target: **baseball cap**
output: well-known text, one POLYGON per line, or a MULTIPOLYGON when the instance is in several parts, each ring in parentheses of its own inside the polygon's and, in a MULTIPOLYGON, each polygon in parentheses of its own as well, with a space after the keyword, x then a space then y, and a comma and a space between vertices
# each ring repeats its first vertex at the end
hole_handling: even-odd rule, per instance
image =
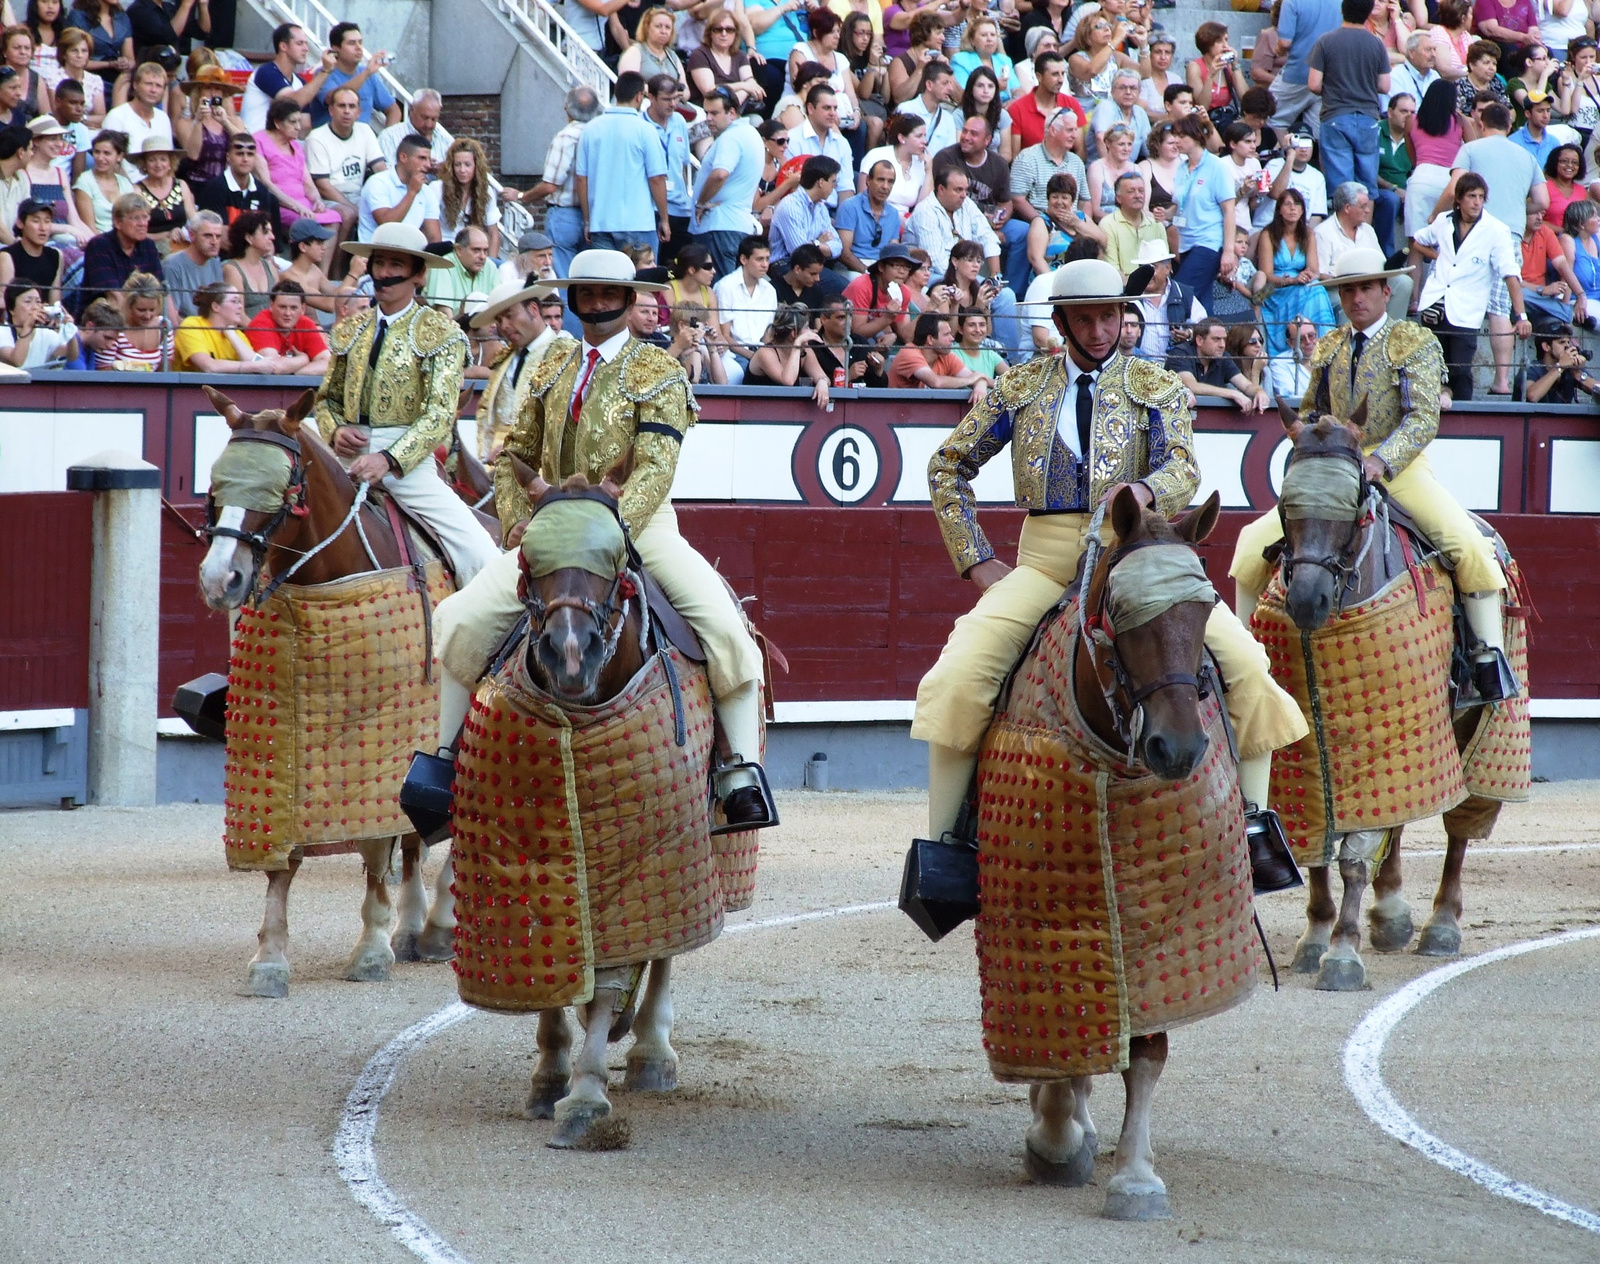
POLYGON ((54 215, 54 208, 50 203, 43 200, 29 197, 23 200, 18 206, 15 218, 18 223, 34 214, 43 213, 54 215))
POLYGON ((531 229, 524 232, 517 240, 516 244, 518 252, 554 248, 554 242, 547 234, 535 229, 531 229))
POLYGON ((289 229, 289 242, 294 243, 314 240, 323 241, 332 239, 334 235, 332 231, 312 218, 302 217, 295 220, 289 229))

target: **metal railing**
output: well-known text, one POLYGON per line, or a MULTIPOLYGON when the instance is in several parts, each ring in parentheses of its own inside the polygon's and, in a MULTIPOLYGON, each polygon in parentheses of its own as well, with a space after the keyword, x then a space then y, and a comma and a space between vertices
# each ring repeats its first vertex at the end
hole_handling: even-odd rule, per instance
POLYGON ((514 27, 537 47, 566 67, 575 79, 594 88, 609 99, 611 86, 615 83, 616 75, 600 56, 582 40, 548 0, 499 0, 499 9, 508 16, 514 27))

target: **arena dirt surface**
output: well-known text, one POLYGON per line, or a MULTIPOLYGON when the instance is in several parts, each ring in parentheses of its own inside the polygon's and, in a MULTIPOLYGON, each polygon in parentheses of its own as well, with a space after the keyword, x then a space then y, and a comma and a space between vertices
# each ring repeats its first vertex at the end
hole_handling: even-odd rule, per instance
MULTIPOLYGON (((970 932, 932 946, 892 910, 727 938, 681 961, 675 977, 682 1087, 675 1096, 613 1096, 632 1126, 629 1150, 578 1155, 545 1148, 549 1125, 520 1118, 533 1054, 533 1020, 479 1015, 413 1052, 385 1104, 376 1142, 380 1171, 396 1193, 474 1264, 547 1258, 590 1261, 906 1260, 1575 1261, 1600 1257, 1596 1237, 1491 1195, 1386 1137, 1361 1112, 1341 1082, 1340 1046, 1374 1001, 1435 965, 1411 955, 1367 957, 1374 990, 1356 995, 1317 994, 1299 977, 1221 1017, 1177 1032, 1155 1105, 1154 1142, 1176 1217, 1158 1225, 1118 1225, 1097 1218, 1122 1109, 1120 1082, 1096 1080, 1095 1112, 1103 1146, 1096 1185, 1079 1191, 1032 1188, 1020 1176, 1026 1092, 991 1080, 980 1049, 970 932)), ((0 1254, 6 1261, 401 1261, 411 1258, 345 1191, 330 1152, 344 1098, 368 1058, 400 1030, 455 998, 448 966, 404 965, 389 985, 348 985, 338 975, 358 929, 359 869, 353 857, 308 862, 294 886, 291 997, 278 1003, 237 997, 262 911, 263 879, 224 871, 218 807, 0 814, 0 856, 11 892, 0 921, 0 1254)), ((1591 1016, 1600 976, 1600 940, 1494 964, 1447 985, 1399 1026, 1384 1063, 1389 1086, 1424 1126, 1506 1172, 1584 1207, 1600 1207, 1600 1075, 1591 1016)), ((893 898, 903 846, 924 815, 921 796, 784 795, 785 825, 767 838, 753 919, 893 898)), ((1600 850, 1469 857, 1465 949, 1470 952, 1600 922, 1600 850)), ((1561 783, 1506 811, 1493 846, 1600 841, 1600 783, 1561 783)), ((1301 897, 1293 893, 1265 899, 1261 912, 1281 963, 1299 930, 1301 897)), ((1407 863, 1408 892, 1421 925, 1441 861, 1417 856, 1407 863)), ((1408 849, 1442 846, 1438 824, 1407 831, 1408 849)))

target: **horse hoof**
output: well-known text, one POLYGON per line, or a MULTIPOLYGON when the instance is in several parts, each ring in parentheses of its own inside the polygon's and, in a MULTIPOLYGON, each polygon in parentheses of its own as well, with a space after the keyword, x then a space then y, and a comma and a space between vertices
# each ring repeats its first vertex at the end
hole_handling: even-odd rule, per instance
POLYGON ((611 1105, 607 1102, 573 1102, 569 1099, 564 1099, 554 1107, 553 1113, 557 1126, 547 1145, 551 1148, 564 1149, 579 1148, 591 1132, 611 1114, 611 1105))
POLYGON ((1366 985, 1365 967, 1359 958, 1324 958, 1315 985, 1316 990, 1348 992, 1365 990, 1366 985))
POLYGON ((678 1062, 674 1059, 650 1058, 628 1059, 623 1087, 628 1092, 672 1092, 678 1087, 678 1062))
POLYGON ((421 960, 418 949, 418 934, 413 931, 397 931, 391 940, 391 949, 397 962, 412 962, 421 960))
POLYGON ((395 958, 392 951, 370 951, 351 961, 343 977, 348 981, 357 982, 387 982, 390 978, 395 958))
POLYGON ((1316 973, 1320 967, 1322 956, 1328 951, 1329 943, 1302 940, 1296 947, 1295 953, 1290 965, 1290 973, 1309 974, 1316 973))
POLYGON ((416 938, 417 959, 428 962, 447 962, 453 960, 455 931, 451 928, 430 925, 425 927, 416 938))
POLYGON ((526 1113, 529 1119, 554 1119, 556 1104, 568 1094, 569 1081, 565 1079, 555 1080, 542 1080, 535 1078, 532 1083, 526 1106, 526 1113))
POLYGON ((1055 1162, 1041 1155, 1025 1140, 1024 1166, 1026 1175, 1032 1184, 1076 1188, 1086 1186, 1093 1178, 1097 1148, 1097 1137, 1087 1133, 1077 1152, 1063 1162, 1055 1162))
POLYGON ((287 997, 289 989, 289 967, 285 964, 258 964, 251 965, 241 996, 277 999, 287 997))
POLYGON ((1433 957, 1452 957, 1458 955, 1461 947, 1461 933, 1459 928, 1451 925, 1430 923, 1424 928, 1417 950, 1417 955, 1433 957))
POLYGON ((1395 918, 1381 918, 1375 915, 1369 916, 1369 942, 1376 951, 1387 953, 1399 952, 1406 948, 1415 934, 1415 927, 1408 909, 1395 918))
POLYGON ((1101 1213, 1103 1218, 1127 1221, 1153 1221, 1170 1219, 1172 1214, 1169 1198, 1163 1187, 1151 1191, 1109 1189, 1101 1213))

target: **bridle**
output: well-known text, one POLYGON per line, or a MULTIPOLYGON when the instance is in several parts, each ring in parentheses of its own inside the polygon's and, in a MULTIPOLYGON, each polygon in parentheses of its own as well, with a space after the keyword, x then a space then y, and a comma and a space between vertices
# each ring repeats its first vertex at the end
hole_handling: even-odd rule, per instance
POLYGON ((1351 521, 1351 531, 1342 548, 1337 552, 1320 555, 1307 555, 1290 552, 1287 543, 1289 538, 1284 500, 1279 498, 1278 509, 1285 547, 1281 560, 1283 586, 1286 592, 1292 583, 1295 565, 1308 565, 1328 571, 1334 583, 1334 609, 1342 610, 1351 583, 1357 575, 1371 545, 1372 533, 1364 529, 1373 525, 1382 500, 1382 493, 1366 477, 1364 461, 1360 451, 1340 448, 1305 454, 1290 453, 1284 472, 1299 461, 1333 459, 1349 461, 1355 465, 1359 481, 1357 501, 1358 516, 1351 521))
MULTIPOLYGON (((209 542, 217 537, 231 538, 248 545, 252 554, 254 569, 250 599, 254 603, 271 538, 289 517, 304 517, 309 513, 301 445, 296 438, 274 431, 251 428, 233 431, 228 442, 259 442, 279 447, 290 455, 291 464, 282 505, 254 532, 218 524, 214 498, 208 493, 206 500, 206 520, 201 532, 209 542)), ((274 591, 279 581, 274 580, 274 591)))

